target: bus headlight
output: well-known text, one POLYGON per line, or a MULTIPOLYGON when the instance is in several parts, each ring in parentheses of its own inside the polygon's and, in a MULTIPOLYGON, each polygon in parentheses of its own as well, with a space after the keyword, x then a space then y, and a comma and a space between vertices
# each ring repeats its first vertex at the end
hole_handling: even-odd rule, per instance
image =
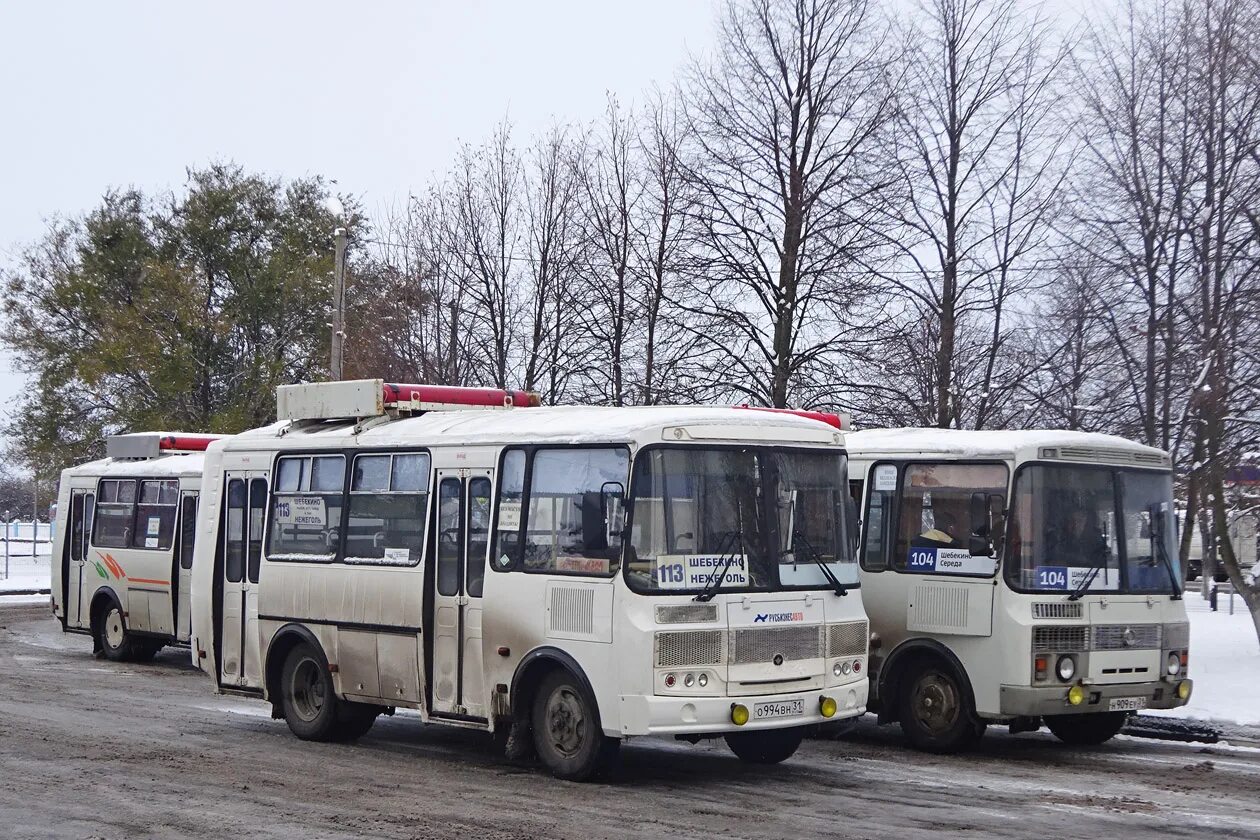
POLYGON ((697 679, 698 685, 702 688, 706 687, 708 683, 708 678, 707 674, 702 672, 699 675, 697 679))
POLYGON ((1178 685, 1176 689, 1176 694, 1179 699, 1184 701, 1189 699, 1191 693, 1192 685, 1190 680, 1183 680, 1178 685))
POLYGON ((1181 668, 1180 655, 1176 652, 1168 653, 1166 671, 1169 676, 1174 676, 1180 673, 1181 668))
POLYGON ((732 722, 738 726, 743 726, 749 721, 749 711, 747 707, 741 704, 732 704, 730 716, 732 722))
POLYGON ((836 714, 837 710, 837 702, 831 697, 824 696, 820 697, 819 708, 821 715, 825 718, 830 718, 836 714))
POLYGON ((1074 658, 1069 655, 1059 656, 1056 666, 1056 673, 1061 682, 1068 682, 1075 676, 1076 664, 1074 658))
POLYGON ((1068 703, 1073 706, 1079 706, 1086 698, 1086 693, 1084 688, 1080 684, 1071 686, 1067 694, 1068 703))

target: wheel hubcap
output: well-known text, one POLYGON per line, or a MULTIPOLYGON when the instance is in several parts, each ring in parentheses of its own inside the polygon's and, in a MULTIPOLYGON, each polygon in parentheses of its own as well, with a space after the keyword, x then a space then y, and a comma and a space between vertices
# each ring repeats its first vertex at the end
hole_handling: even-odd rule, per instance
POLYGON ((105 635, 107 644, 113 649, 116 649, 122 645, 125 632, 121 613, 117 608, 113 608, 108 613, 105 620, 105 635))
POLYGON ((956 688, 951 681, 937 674, 929 674, 920 679, 916 687, 914 709, 917 720, 923 727, 934 735, 939 735, 953 726, 959 713, 959 702, 956 688))
POLYGON ((290 690, 294 709, 303 720, 310 721, 318 717, 326 702, 324 682, 321 678, 319 665, 311 659, 304 659, 294 670, 290 690))
POLYGON ((562 686, 554 691, 550 697, 546 709, 546 723, 549 740, 557 752, 566 757, 574 756, 582 747, 585 737, 585 719, 581 701, 571 689, 562 686))

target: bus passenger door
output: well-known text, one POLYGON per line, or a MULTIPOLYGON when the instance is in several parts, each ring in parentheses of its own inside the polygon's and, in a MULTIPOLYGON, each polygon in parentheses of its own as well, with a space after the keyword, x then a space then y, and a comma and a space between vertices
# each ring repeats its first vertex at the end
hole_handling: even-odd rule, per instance
POLYGON ((483 719, 487 717, 482 657, 482 591, 488 548, 492 470, 437 470, 437 543, 433 601, 434 607, 432 661, 431 665, 432 711, 439 714, 451 714, 483 719))
POLYGON ((258 627, 257 594, 268 482, 264 473, 228 471, 225 475, 226 484, 223 544, 224 548, 222 603, 222 652, 221 683, 241 687, 261 687, 260 643, 258 627))
POLYGON ((95 496, 94 492, 85 490, 73 490, 71 498, 70 511, 67 523, 66 550, 63 556, 62 575, 65 619, 67 627, 82 627, 82 592, 84 575, 83 570, 87 558, 95 496))
POLYGON ((186 642, 190 637, 190 597, 192 561, 195 544, 196 518, 198 496, 197 492, 185 491, 181 496, 178 518, 176 561, 176 572, 178 584, 178 594, 174 627, 174 634, 177 640, 186 642))

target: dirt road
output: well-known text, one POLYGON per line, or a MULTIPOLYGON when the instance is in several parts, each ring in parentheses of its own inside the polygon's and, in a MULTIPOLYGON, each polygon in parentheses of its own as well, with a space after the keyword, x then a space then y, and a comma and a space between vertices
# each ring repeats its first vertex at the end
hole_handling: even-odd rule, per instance
POLYGON ((719 741, 694 745, 644 738, 624 747, 619 772, 609 784, 580 785, 557 782, 536 768, 508 765, 481 734, 422 724, 409 714, 383 719, 355 746, 300 743, 261 702, 214 696, 207 679, 188 665, 186 651, 166 650, 152 666, 121 665, 93 659, 88 638, 62 635, 41 606, 0 607, 0 838, 134 838, 534 838, 729 837, 733 838, 918 837, 945 830, 1014 837, 1129 837, 1156 832, 1163 837, 1260 837, 1260 750, 1225 746, 1204 747, 1121 738, 1093 751, 1063 747, 1043 732, 1013 736, 995 728, 970 756, 930 757, 904 748, 898 731, 865 722, 843 740, 808 740, 795 758, 770 770, 740 764, 719 741))

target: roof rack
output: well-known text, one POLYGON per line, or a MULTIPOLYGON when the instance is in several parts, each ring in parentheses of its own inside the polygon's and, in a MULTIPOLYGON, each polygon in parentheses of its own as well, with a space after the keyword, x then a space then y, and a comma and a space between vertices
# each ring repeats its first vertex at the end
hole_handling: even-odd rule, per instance
POLYGON ((541 405, 539 396, 533 391, 417 384, 386 383, 382 378, 282 385, 277 388, 277 416, 278 420, 309 421, 340 419, 360 420, 385 416, 396 417, 418 414, 424 412, 478 409, 489 410, 541 405))
POLYGON ((180 432, 142 432, 106 436, 106 457, 117 460, 147 460, 165 455, 186 454, 194 452, 204 452, 210 443, 223 437, 223 435, 186 433, 180 432))

